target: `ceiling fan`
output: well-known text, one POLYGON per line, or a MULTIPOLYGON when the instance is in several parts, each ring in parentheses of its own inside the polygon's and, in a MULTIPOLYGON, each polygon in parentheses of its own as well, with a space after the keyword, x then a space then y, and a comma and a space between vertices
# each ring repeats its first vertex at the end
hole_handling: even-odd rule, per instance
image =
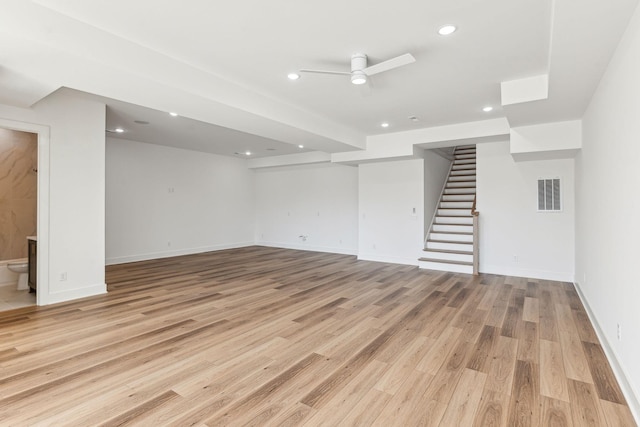
POLYGON ((301 69, 300 73, 332 74, 335 75, 349 75, 353 84, 360 85, 366 83, 369 76, 392 70, 399 67, 410 64, 416 61, 412 54, 407 53, 367 67, 367 54, 357 53, 352 55, 351 60, 351 72, 321 70, 301 69))

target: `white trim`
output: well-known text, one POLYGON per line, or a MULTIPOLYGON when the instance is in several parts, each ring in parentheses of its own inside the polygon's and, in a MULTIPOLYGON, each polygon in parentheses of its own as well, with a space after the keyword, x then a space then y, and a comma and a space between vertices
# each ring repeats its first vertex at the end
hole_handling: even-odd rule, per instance
MULTIPOLYGON (((84 287, 52 293, 48 297, 48 304, 52 304, 56 303, 65 302, 81 298, 90 297, 98 295, 107 293, 107 288, 106 284, 99 284, 88 287, 84 287)), ((39 288, 39 282, 38 284, 38 290, 39 288)))
POLYGON ((113 265, 134 262, 157 259, 208 252, 245 247, 254 246, 255 242, 242 242, 238 243, 224 244, 193 248, 183 249, 170 251, 156 252, 119 257, 111 258, 107 258, 105 262, 106 265, 113 265))
POLYGON ((37 206, 37 228, 38 240, 37 263, 37 281, 38 291, 36 295, 37 305, 46 305, 53 302, 50 294, 49 279, 49 254, 50 250, 49 243, 50 223, 49 225, 50 195, 50 130, 49 126, 41 125, 32 123, 0 118, 0 127, 8 129, 38 134, 38 161, 37 165, 38 171, 37 195, 38 193, 37 206))
POLYGON ((594 327, 597 336, 623 393, 632 414, 637 424, 640 424, 640 394, 627 380, 628 376, 624 368, 620 363, 615 351, 607 339, 591 308, 578 283, 574 282, 575 288, 591 322, 594 327))
POLYGON ((257 241, 254 245, 269 247, 289 249, 310 251, 317 252, 333 253, 337 254, 350 255, 357 255, 357 250, 348 248, 337 247, 323 246, 313 246, 301 244, 294 244, 277 242, 263 241, 257 241))

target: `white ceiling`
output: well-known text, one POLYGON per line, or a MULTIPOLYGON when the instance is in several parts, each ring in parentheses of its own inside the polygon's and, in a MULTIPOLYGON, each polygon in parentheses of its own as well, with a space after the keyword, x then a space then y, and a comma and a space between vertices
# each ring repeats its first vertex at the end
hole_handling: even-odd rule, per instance
POLYGON ((454 0, 336 1, 250 0, 220 3, 203 0, 172 2, 145 0, 3 0, 3 12, 0 16, 0 103, 27 107, 61 86, 101 95, 108 107, 108 124, 129 128, 125 138, 226 154, 249 149, 267 156, 298 152, 298 143, 309 149, 334 152, 364 148, 366 136, 505 116, 514 125, 573 119, 581 117, 638 0, 454 0), (371 64, 408 52, 416 57, 415 63, 371 78, 371 88, 354 87, 345 76, 305 75, 293 83, 286 78, 287 73, 302 68, 348 70, 351 53, 366 53, 371 64), (501 108, 500 103, 500 82, 544 74, 549 73, 549 96, 548 100, 501 108), (459 30, 447 38, 436 34, 440 25, 456 24, 459 30), (179 111, 181 120, 166 121, 166 111, 179 111), (136 126, 132 120, 147 120, 151 125, 136 126), (495 107, 491 114, 481 111, 486 104, 495 107), (379 126, 384 120, 392 125, 385 130, 379 126), (419 122, 408 121, 408 116, 418 116, 419 122))

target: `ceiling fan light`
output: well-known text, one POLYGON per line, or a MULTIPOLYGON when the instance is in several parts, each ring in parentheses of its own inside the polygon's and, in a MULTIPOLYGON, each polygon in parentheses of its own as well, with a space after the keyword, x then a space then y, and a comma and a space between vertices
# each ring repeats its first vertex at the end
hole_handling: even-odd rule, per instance
POLYGON ((360 71, 361 72, 353 72, 351 76, 351 82, 356 85, 366 84, 365 83, 367 82, 367 77, 364 73, 360 71))

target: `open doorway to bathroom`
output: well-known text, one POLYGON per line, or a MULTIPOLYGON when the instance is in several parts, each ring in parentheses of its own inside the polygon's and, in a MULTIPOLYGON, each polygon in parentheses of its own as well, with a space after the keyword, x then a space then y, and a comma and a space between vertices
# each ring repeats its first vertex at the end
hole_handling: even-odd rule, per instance
POLYGON ((13 309, 36 304, 36 295, 31 292, 26 282, 28 273, 21 273, 28 264, 28 238, 34 239, 37 234, 37 193, 38 134, 15 130, 0 128, 0 311, 13 309))

